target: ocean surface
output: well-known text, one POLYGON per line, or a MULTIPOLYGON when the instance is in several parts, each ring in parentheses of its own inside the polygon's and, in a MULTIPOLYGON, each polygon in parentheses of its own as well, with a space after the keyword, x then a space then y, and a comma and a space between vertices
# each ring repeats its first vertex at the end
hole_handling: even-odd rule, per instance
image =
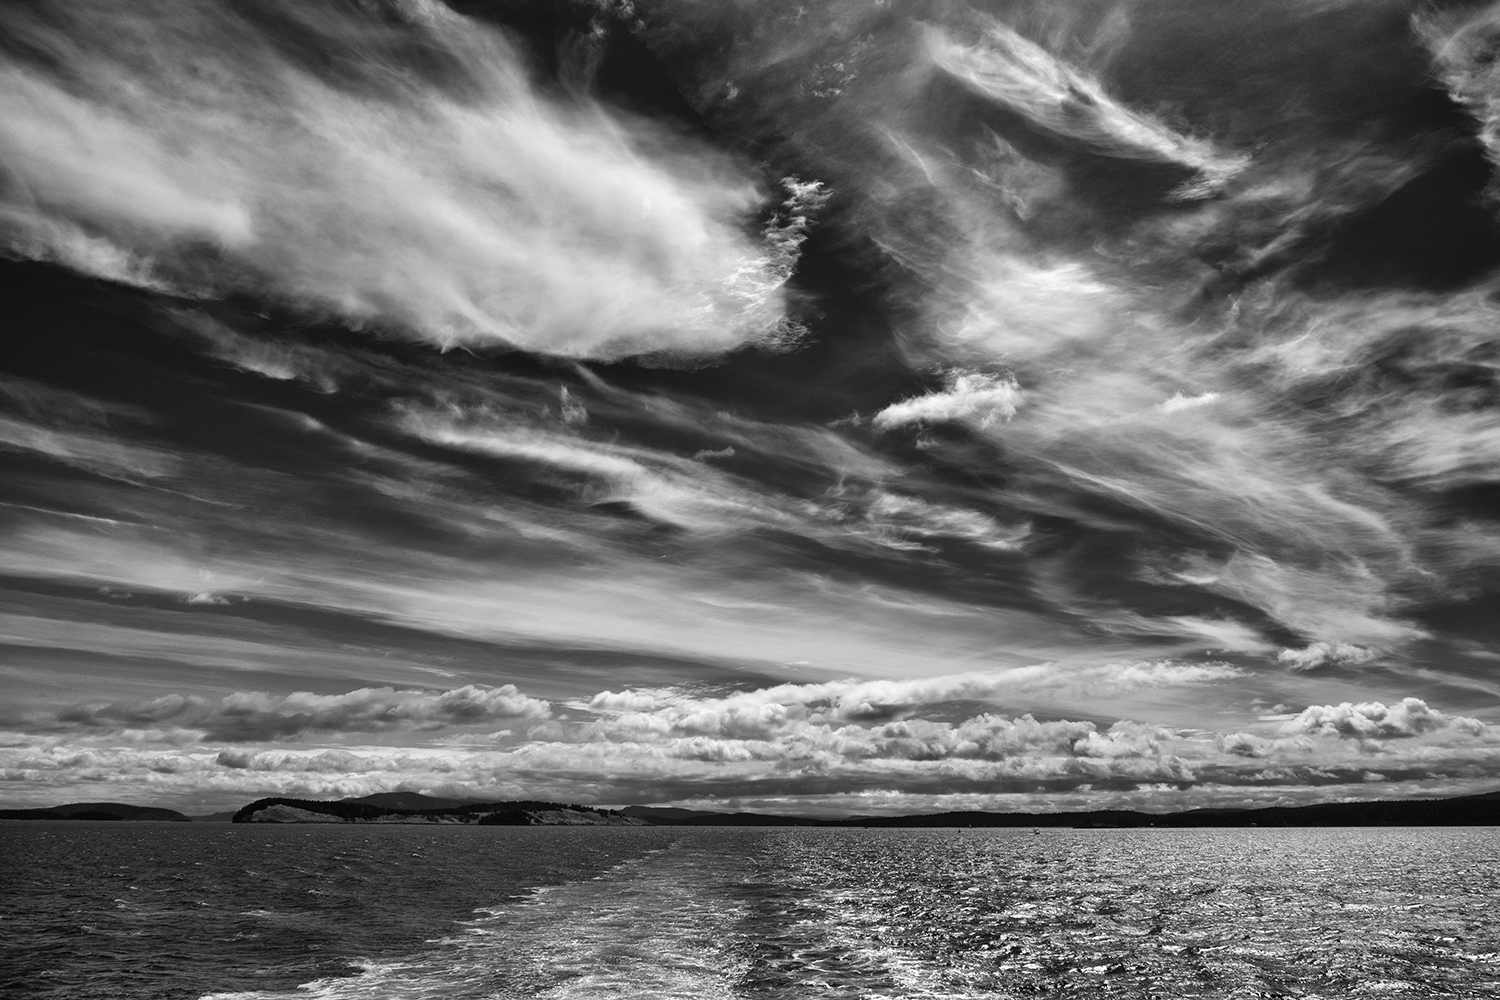
POLYGON ((0 993, 27 998, 212 998, 216 1000, 567 997, 1283 997, 1500 996, 1500 829, 1131 830, 751 830, 647 828, 256 827, 219 825, 0 823, 4 867, 0 910, 0 993))

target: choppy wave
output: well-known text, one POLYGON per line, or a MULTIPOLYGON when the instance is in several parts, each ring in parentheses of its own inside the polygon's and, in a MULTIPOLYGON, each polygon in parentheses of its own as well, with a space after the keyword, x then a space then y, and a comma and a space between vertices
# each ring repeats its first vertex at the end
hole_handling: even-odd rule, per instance
POLYGON ((297 993, 216 994, 203 1000, 271 1000, 308 995, 325 1000, 483 996, 581 998, 626 997, 903 998, 1016 997, 1060 992, 1079 997, 1296 995, 1311 998, 1375 997, 1408 991, 1477 996, 1499 993, 1500 927, 1474 921, 1465 906, 1488 890, 1467 876, 1497 845, 1491 831, 1126 831, 944 832, 717 831, 692 836, 593 878, 542 890, 529 900, 486 912, 429 951, 397 961, 368 961, 357 976, 306 983, 297 993))

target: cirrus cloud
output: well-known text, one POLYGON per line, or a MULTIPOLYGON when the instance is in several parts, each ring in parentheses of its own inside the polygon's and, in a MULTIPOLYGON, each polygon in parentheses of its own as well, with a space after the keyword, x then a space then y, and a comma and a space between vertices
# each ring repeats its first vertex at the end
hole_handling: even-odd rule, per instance
POLYGON ((0 18, 12 49, 46 54, 0 68, 0 154, 14 183, 0 199, 0 247, 9 255, 52 261, 111 280, 202 295, 225 291, 261 294, 361 325, 391 327, 436 344, 500 344, 578 358, 678 352, 698 357, 789 338, 783 296, 811 210, 825 197, 815 183, 788 182, 790 196, 777 214, 754 173, 728 156, 650 121, 607 108, 578 89, 566 100, 533 85, 525 53, 504 33, 428 0, 382 6, 383 16, 353 5, 268 3, 242 14, 229 5, 130 0, 118 3, 6 8, 0 18), (757 214, 772 215, 760 239, 744 231, 757 214), (297 51, 306 43, 327 55, 321 67, 297 51))

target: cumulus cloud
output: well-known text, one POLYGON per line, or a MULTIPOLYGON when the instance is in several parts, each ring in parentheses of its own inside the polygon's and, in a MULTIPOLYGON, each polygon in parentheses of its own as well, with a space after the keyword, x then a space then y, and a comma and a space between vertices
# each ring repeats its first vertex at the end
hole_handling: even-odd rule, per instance
POLYGON ((1409 738, 1444 729, 1458 735, 1479 735, 1487 730, 1486 724, 1477 719, 1461 716, 1450 716, 1431 708, 1423 700, 1409 697, 1393 705, 1375 702, 1309 706, 1295 717, 1283 724, 1280 731, 1285 735, 1334 736, 1345 739, 1409 738))
POLYGON ((1373 660, 1377 655, 1375 651, 1348 643, 1334 642, 1315 642, 1302 649, 1285 648, 1277 655, 1277 660, 1292 671, 1305 671, 1328 665, 1359 665, 1373 660))
POLYGON ((1073 745, 1074 752, 1082 756, 1101 758, 1136 758, 1161 756, 1163 749, 1163 743, 1172 739, 1174 735, 1164 728, 1144 725, 1126 720, 1115 722, 1106 732, 1093 731, 1073 745))
MULTIPOLYGON (((196 696, 170 695, 144 701, 78 704, 58 712, 55 721, 67 727, 88 730, 124 730, 167 726, 198 732, 205 739, 248 742, 286 739, 313 733, 374 733, 407 730, 427 730, 481 724, 498 719, 546 719, 552 711, 548 702, 525 695, 509 684, 498 687, 467 686, 439 692, 366 687, 334 696, 305 692, 277 695, 254 691, 236 692, 215 702, 196 696)), ((243 766, 229 761, 240 759, 231 755, 225 766, 243 766)))
MULTIPOLYGON (((225 711, 201 699, 177 696, 114 709, 97 706, 72 711, 95 731, 0 740, 0 771, 15 789, 152 787, 154 796, 280 794, 330 796, 417 787, 476 797, 537 797, 603 803, 655 802, 750 795, 781 800, 777 809, 803 812, 828 807, 850 793, 881 792, 890 802, 872 811, 900 811, 910 795, 928 796, 929 808, 1016 808, 994 797, 1045 791, 1054 805, 1177 808, 1189 805, 1238 804, 1247 796, 1303 796, 1311 786, 1341 787, 1369 780, 1368 753, 1380 753, 1379 773, 1401 788, 1430 788, 1436 781, 1455 792, 1500 770, 1500 749, 1476 720, 1441 715, 1414 698, 1390 707, 1378 704, 1314 706, 1274 737, 1173 728, 1123 718, 1112 723, 983 712, 954 721, 931 717, 938 703, 892 717, 888 701, 795 699, 724 706, 707 697, 662 690, 601 693, 589 701, 600 718, 590 723, 538 717, 524 740, 501 743, 448 737, 411 747, 191 746, 204 732, 170 746, 163 727, 225 711), (95 724, 112 720, 149 728, 119 730, 95 724), (1420 737, 1375 745, 1375 735, 1420 737)), ((379 715, 390 728, 457 718, 472 723, 497 711, 475 696, 460 689, 417 703, 352 692, 356 715, 379 715), (372 700, 385 703, 379 712, 362 707, 372 700)), ((347 707, 290 695, 277 709, 335 712, 347 707)), ((262 697, 237 700, 253 717, 266 702, 262 697)), ((941 685, 920 696, 944 697, 941 685)), ((211 737, 234 740, 235 731, 211 737)))
POLYGON ((0 241, 8 254, 50 260, 110 279, 185 291, 260 291, 353 321, 398 329, 439 344, 500 343, 558 355, 600 357, 656 351, 704 355, 787 337, 782 294, 818 187, 792 182, 789 201, 762 239, 746 234, 745 223, 769 201, 753 175, 724 156, 667 129, 576 96, 548 97, 530 81, 524 55, 501 33, 427 0, 384 5, 395 25, 351 5, 263 4, 250 14, 216 3, 123 2, 8 6, 0 26, 37 60, 13 59, 0 73, 0 150, 12 181, 0 203, 0 241), (321 67, 299 53, 303 45, 327 54, 321 67))
POLYGON ((1040 721, 1029 715, 1012 718, 990 714, 981 714, 956 725, 922 720, 906 720, 884 724, 867 730, 845 727, 834 732, 842 752, 854 757, 881 757, 916 760, 932 760, 958 758, 991 760, 1040 755, 1068 755, 1095 733, 1093 723, 1064 720, 1040 721))
MULTIPOLYGON (((1336 797, 1461 794, 1491 787, 1500 757, 1478 749, 1408 760, 1386 753, 1380 759, 1387 788, 1361 792, 1367 766, 1287 764, 1205 758, 1202 746, 1178 737, 1162 741, 1160 756, 1087 757, 1071 752, 1065 738, 1088 729, 1087 723, 1038 724, 1053 725, 1052 739, 1016 743, 1032 749, 1002 757, 925 756, 917 743, 898 756, 843 757, 805 745, 799 757, 775 758, 762 746, 699 739, 691 744, 535 743, 502 751, 460 748, 228 749, 63 746, 9 741, 0 744, 0 767, 11 803, 45 805, 67 798, 108 800, 134 796, 194 812, 233 808, 266 794, 329 799, 416 788, 440 795, 486 799, 530 798, 608 804, 675 802, 697 808, 724 809, 730 797, 757 811, 842 815, 934 812, 959 809, 1038 810, 1104 808, 1178 808, 1296 804, 1336 797)), ((987 721, 982 727, 1002 733, 1006 726, 987 721)), ((1010 721, 1025 731, 1030 726, 1019 718, 1010 721)))
POLYGON ((675 689, 605 691, 575 705, 608 717, 593 727, 600 734, 727 735, 750 738, 767 738, 795 723, 865 724, 897 719, 943 703, 968 702, 1002 703, 1009 699, 1040 692, 1070 690, 1101 694, 1160 687, 1209 683, 1242 675, 1241 669, 1222 663, 1199 664, 1153 661, 1120 663, 1068 669, 1051 664, 905 680, 851 680, 801 684, 786 684, 716 697, 675 689))
POLYGON ((955 371, 946 376, 947 388, 942 391, 911 398, 888 406, 875 415, 872 422, 876 428, 887 430, 905 426, 949 422, 966 424, 982 429, 1013 418, 1025 395, 1014 378, 978 372, 955 371))
POLYGON ((226 749, 219 752, 215 759, 216 763, 223 767, 235 769, 246 769, 251 767, 256 756, 255 752, 245 749, 226 749))
POLYGON ((1276 742, 1250 733, 1239 732, 1221 736, 1218 742, 1220 748, 1223 752, 1241 757, 1256 758, 1264 757, 1275 751, 1276 742))

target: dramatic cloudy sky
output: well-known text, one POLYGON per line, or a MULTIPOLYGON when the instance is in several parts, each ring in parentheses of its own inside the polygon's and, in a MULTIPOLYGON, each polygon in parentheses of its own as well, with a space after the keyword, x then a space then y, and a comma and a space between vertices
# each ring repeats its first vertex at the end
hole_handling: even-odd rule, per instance
POLYGON ((0 272, 6 325, 0 388, 0 800, 11 806, 102 799, 216 810, 271 793, 326 798, 413 787, 448 794, 829 813, 1270 803, 1459 793, 1500 787, 1500 61, 1500 5, 1369 0, 55 0, 0 7, 0 272))

